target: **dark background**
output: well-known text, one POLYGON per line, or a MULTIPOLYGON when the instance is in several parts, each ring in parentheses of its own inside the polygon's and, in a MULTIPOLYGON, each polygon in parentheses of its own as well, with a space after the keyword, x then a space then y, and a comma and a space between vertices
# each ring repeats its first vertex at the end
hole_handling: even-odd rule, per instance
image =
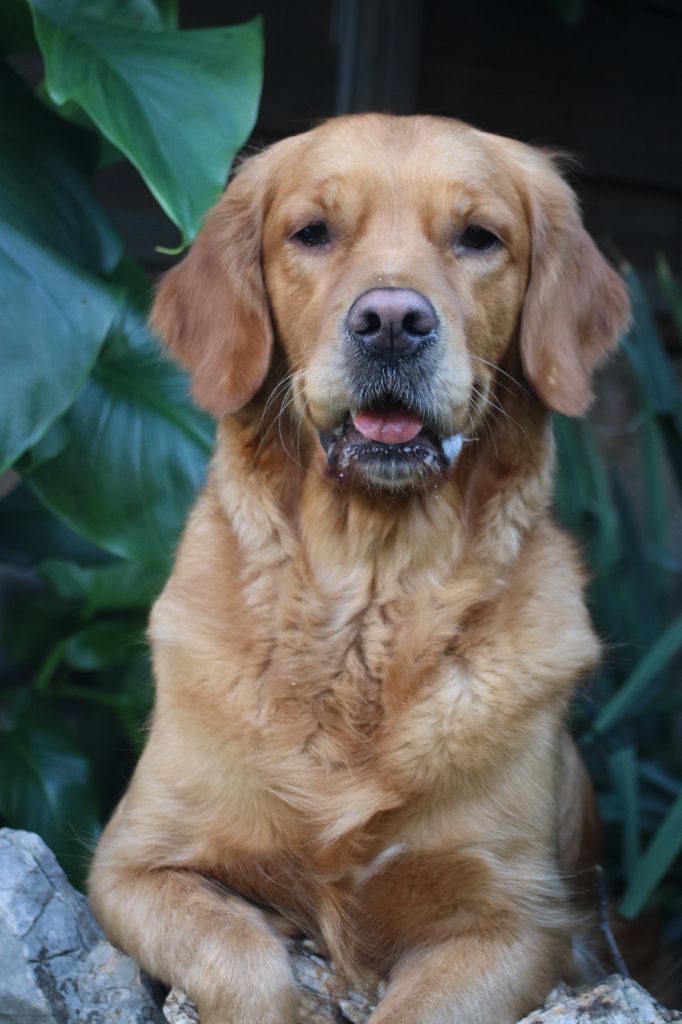
MULTIPOLYGON (((264 16, 266 45, 264 89, 259 120, 249 144, 258 148, 289 134, 304 131, 321 118, 348 111, 383 110, 399 113, 432 113, 462 118, 483 129, 570 151, 579 161, 571 177, 583 203, 587 226, 610 256, 623 256, 639 269, 656 302, 655 259, 664 252, 677 277, 682 271, 682 0, 478 0, 473 3, 403 0, 180 0, 180 26, 190 28, 237 23, 260 13, 264 16)), ((165 264, 153 247, 177 245, 177 236, 130 165, 119 165, 102 171, 99 191, 137 256, 152 270, 165 264)))

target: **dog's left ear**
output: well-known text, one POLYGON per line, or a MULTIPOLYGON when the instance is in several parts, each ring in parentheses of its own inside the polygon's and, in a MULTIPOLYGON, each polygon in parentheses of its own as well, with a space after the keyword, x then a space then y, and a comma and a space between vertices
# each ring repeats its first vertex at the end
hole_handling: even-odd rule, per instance
POLYGON ((253 398, 265 378, 271 359, 273 334, 261 265, 261 242, 267 174, 267 153, 245 162, 219 203, 211 210, 188 255, 162 278, 151 314, 152 326, 166 343, 170 351, 192 374, 192 393, 198 404, 217 417, 238 411, 253 398))
POLYGON ((593 396, 591 383, 593 372, 615 348, 629 321, 630 307, 627 291, 620 277, 608 264, 583 226, 575 195, 557 171, 550 157, 538 151, 527 150, 528 158, 524 161, 528 188, 527 197, 532 236, 530 276, 521 319, 521 355, 525 373, 537 394, 548 407, 569 416, 579 416, 586 412, 593 396))

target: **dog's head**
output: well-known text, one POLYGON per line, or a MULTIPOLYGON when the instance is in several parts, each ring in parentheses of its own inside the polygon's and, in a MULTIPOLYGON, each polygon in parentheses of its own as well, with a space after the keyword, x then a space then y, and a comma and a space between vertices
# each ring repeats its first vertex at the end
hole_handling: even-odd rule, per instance
POLYGON ((505 390, 530 386, 534 402, 570 415, 582 415, 591 400, 591 374, 616 344, 630 312, 625 289, 584 230, 573 193, 557 171, 551 157, 538 150, 442 118, 365 115, 332 120, 303 135, 288 139, 245 162, 207 221, 187 258, 161 281, 152 321, 177 357, 192 371, 194 398, 217 417, 250 408, 260 418, 267 388, 280 387, 276 404, 289 405, 301 429, 319 436, 318 458, 355 485, 408 490, 448 474, 466 440, 477 435, 486 419, 505 404, 505 390), (274 347, 281 350, 288 388, 268 374, 274 347))

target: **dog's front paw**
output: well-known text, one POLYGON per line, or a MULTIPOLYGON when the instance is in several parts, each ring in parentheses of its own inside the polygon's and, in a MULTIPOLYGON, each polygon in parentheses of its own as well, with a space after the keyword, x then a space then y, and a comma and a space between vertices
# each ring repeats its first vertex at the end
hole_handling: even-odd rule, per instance
MULTIPOLYGON (((197 1004, 199 1024, 295 1024, 297 1013, 298 995, 287 953, 279 941, 273 938, 271 945, 262 940, 257 946, 247 950, 242 949, 238 958, 229 958, 216 969, 216 963, 212 965, 213 969, 204 969, 200 977, 196 977, 188 987, 189 997, 197 1004)), ((192 1017, 180 1018, 179 1024, 194 1024, 192 1017)))

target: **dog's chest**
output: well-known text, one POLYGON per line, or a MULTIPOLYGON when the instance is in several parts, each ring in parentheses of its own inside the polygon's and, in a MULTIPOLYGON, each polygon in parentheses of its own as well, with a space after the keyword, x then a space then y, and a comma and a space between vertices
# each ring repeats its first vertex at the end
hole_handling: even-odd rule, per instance
POLYGON ((273 644, 267 668, 258 681, 258 687, 271 712, 269 722, 274 731, 296 732, 303 749, 332 755, 333 746, 339 746, 340 759, 366 757, 366 746, 375 740, 386 724, 386 683, 395 642, 396 631, 385 605, 379 602, 372 603, 311 601, 309 597, 297 603, 297 612, 289 610, 273 644))
POLYGON ((462 779, 511 763, 518 752, 531 743, 539 709, 562 709, 577 676, 593 659, 596 648, 580 596, 577 574, 564 569, 553 537, 553 545, 531 587, 521 566, 515 576, 499 581, 481 573, 479 565, 460 566, 455 579, 445 572, 384 581, 363 570, 332 580, 315 580, 300 561, 282 558, 240 569, 238 587, 211 563, 201 562, 201 580, 190 578, 184 563, 156 608, 152 625, 157 674, 164 701, 193 722, 201 721, 199 766, 209 762, 205 750, 214 750, 216 815, 227 800, 231 814, 252 816, 255 803, 266 835, 277 833, 278 822, 291 816, 297 829, 332 840, 365 825, 374 815, 395 809, 442 784, 459 786, 462 779))

